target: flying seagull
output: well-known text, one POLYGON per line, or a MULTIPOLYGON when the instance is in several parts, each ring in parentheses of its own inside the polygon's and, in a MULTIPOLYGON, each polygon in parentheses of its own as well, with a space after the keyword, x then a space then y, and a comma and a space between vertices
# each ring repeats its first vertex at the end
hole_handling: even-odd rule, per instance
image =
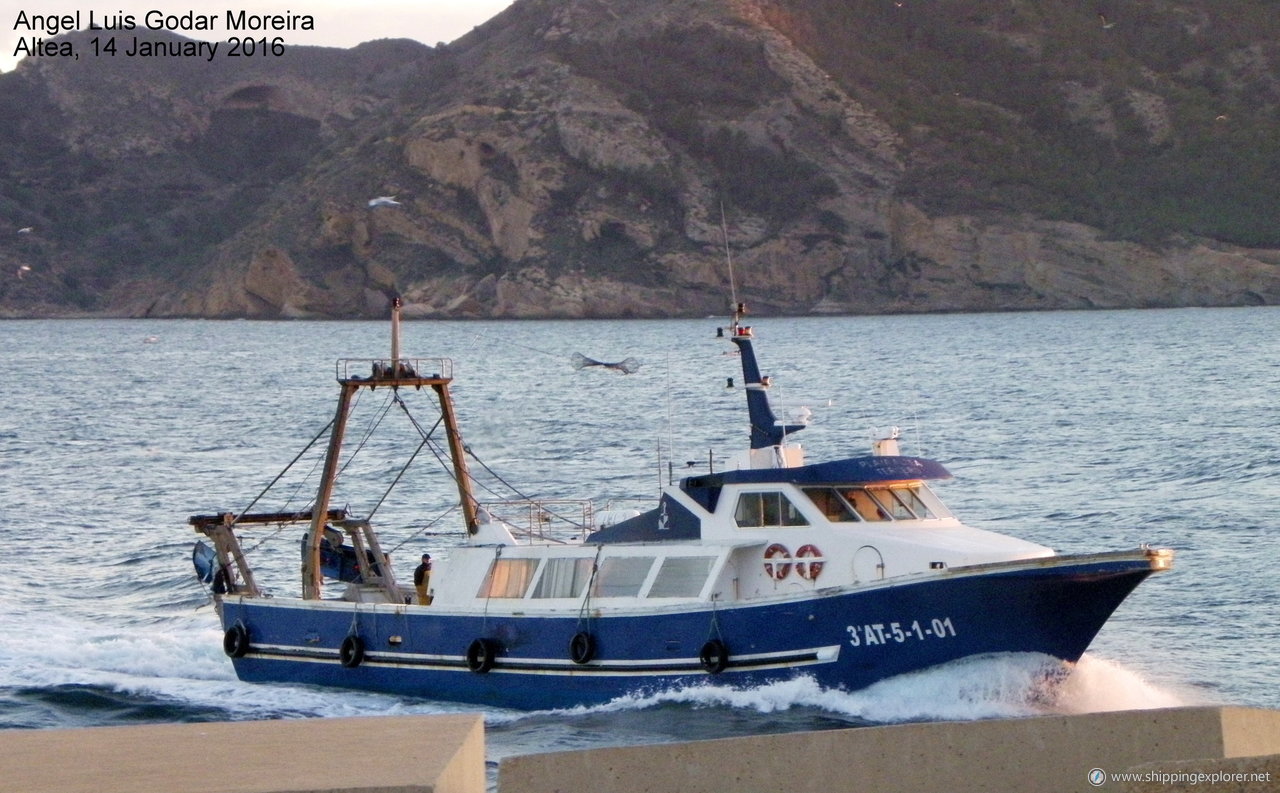
POLYGON ((1101 21, 1103 29, 1109 29, 1115 26, 1115 22, 1108 22, 1107 17, 1103 14, 1099 12, 1098 16, 1101 21))
POLYGON ((25 277, 26 273, 30 272, 32 268, 28 265, 23 264, 17 268, 17 275, 20 280, 25 277))
POLYGON ((579 353, 575 353, 571 360, 573 367, 577 370, 588 367, 602 367, 628 374, 634 373, 640 369, 641 364, 637 359, 630 357, 618 362, 602 362, 587 357, 579 353))
POLYGON ((33 232, 34 227, 29 226, 21 228, 16 232, 19 234, 28 234, 33 232))
POLYGON ((379 196, 368 201, 368 206, 372 208, 383 206, 398 206, 402 204, 396 200, 394 196, 379 196))

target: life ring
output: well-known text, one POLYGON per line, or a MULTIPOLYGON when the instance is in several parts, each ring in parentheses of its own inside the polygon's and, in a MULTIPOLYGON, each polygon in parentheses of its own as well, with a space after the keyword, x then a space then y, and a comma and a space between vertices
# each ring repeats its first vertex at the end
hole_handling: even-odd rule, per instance
POLYGON ((816 580, 821 573, 824 565, 821 551, 814 545, 806 544, 798 549, 796 553, 796 571, 799 576, 807 580, 816 580))
POLYGON ((576 664, 586 664, 594 658, 596 650, 595 638, 589 632, 579 632, 574 635, 569 644, 570 659, 576 664))
POLYGON ((469 670, 478 674, 483 674, 488 672, 493 668, 498 648, 494 640, 482 638, 476 638, 469 646, 466 653, 466 663, 469 670))
POLYGON ((776 580, 783 580, 790 572, 792 564, 789 550, 781 544, 773 543, 767 547, 764 553, 764 569, 767 575, 776 580), (776 564, 771 560, 776 557, 780 558, 776 564))
POLYGON ((358 636, 353 634, 347 636, 342 643, 339 650, 339 659, 342 666, 348 668, 354 668, 360 665, 364 659, 365 653, 365 642, 358 636))
POLYGON ((727 645, 719 639, 710 639, 702 646, 699 657, 700 662, 705 671, 712 675, 716 675, 724 671, 728 664, 729 657, 727 645))
POLYGON ((250 639, 248 630, 242 623, 238 622, 224 632, 223 648, 226 655, 232 658, 240 658, 246 655, 250 647, 250 639))

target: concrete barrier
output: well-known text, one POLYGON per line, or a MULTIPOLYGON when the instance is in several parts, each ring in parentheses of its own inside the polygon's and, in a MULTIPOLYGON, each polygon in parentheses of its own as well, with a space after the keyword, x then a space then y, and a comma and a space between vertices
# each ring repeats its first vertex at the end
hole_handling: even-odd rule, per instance
MULTIPOLYGON (((499 764, 499 793, 917 793, 1123 791, 1130 793, 1213 790, 1246 793, 1280 790, 1280 711, 1207 707, 952 723, 924 723, 507 757, 499 764)), ((0 731, 0 793, 482 793, 486 788, 483 722, 478 714, 157 725, 66 730, 0 731)))
POLYGON ((134 726, 75 729, 0 731, 0 790, 4 793, 484 793, 485 783, 483 718, 478 715, 350 718, 134 726))
MULTIPOLYGON (((1198 707, 953 723, 927 723, 698 741, 686 743, 612 748, 511 757, 501 760, 498 781, 499 793, 831 793, 1011 792, 1062 793, 1125 788, 1109 774, 1154 761, 1207 760, 1280 754, 1280 711, 1225 707, 1198 707), (1104 775, 1090 780, 1096 768, 1104 775)), ((1279 779, 1269 789, 1280 789, 1279 779)))

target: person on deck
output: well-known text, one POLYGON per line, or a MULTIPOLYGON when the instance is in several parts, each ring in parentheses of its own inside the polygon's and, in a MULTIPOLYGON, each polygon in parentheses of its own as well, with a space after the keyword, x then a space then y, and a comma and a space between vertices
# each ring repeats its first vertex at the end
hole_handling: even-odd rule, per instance
POLYGON ((430 605, 430 597, 428 593, 428 589, 432 565, 430 553, 423 553, 421 564, 415 569, 414 576, 414 583, 418 599, 420 605, 430 605))

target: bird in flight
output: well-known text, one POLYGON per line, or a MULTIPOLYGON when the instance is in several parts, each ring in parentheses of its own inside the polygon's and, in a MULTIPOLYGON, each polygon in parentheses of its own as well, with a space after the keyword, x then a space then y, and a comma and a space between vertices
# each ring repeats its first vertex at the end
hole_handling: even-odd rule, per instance
POLYGON ((368 201, 368 206, 372 208, 383 206, 397 206, 401 205, 401 202, 397 201, 394 196, 379 196, 368 201))

